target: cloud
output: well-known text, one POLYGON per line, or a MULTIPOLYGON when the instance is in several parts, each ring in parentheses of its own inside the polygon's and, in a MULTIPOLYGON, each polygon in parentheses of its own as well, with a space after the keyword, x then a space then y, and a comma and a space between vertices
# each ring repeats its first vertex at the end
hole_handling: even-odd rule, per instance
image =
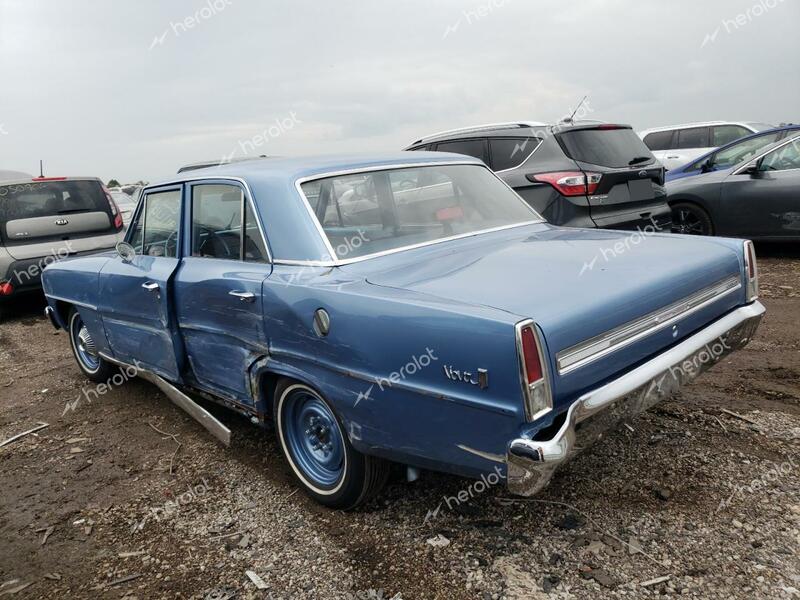
POLYGON ((399 149, 426 133, 470 124, 519 119, 554 120, 588 93, 594 118, 632 123, 637 128, 711 118, 780 122, 796 119, 795 103, 800 94, 800 53, 795 41, 800 4, 787 1, 740 29, 700 48, 705 36, 745 9, 723 1, 647 3, 624 0, 591 0, 567 5, 556 0, 533 3, 501 0, 390 3, 348 0, 333 3, 280 0, 268 4, 231 1, 225 9, 160 44, 173 25, 199 12, 208 0, 176 2, 100 3, 83 0, 68 3, 0 0, 0 76, 5 83, 0 104, 0 122, 7 134, 0 136, 0 166, 33 172, 42 157, 48 173, 153 180, 188 162, 222 156, 239 142, 263 131, 273 121, 295 111, 302 124, 268 143, 267 153, 287 155, 399 149), (779 57, 764 68, 764 56, 779 57))

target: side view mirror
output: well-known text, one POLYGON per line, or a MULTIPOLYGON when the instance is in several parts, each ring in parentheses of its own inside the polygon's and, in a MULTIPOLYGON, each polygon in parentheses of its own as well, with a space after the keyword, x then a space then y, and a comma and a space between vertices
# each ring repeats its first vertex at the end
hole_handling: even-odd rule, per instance
POLYGON ((124 263, 129 264, 132 262, 136 255, 136 251, 129 243, 125 242, 118 242, 115 247, 117 253, 121 259, 124 263))
POLYGON ((752 162, 745 167, 741 172, 741 174, 745 174, 754 177, 758 177, 760 174, 759 166, 757 162, 752 162))
POLYGON ((706 160, 701 164, 700 169, 701 173, 707 173, 713 170, 713 165, 714 163, 713 158, 710 158, 706 160))

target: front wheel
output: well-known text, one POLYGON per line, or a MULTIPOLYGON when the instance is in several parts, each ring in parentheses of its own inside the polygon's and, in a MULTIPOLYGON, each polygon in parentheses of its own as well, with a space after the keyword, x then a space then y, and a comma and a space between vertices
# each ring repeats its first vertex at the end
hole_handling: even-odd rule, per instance
POLYGON ((353 448, 341 424, 329 403, 311 387, 285 378, 275 388, 273 413, 276 430, 283 453, 296 479, 307 494, 320 503, 331 508, 346 510, 352 509, 362 504, 378 493, 388 478, 390 464, 383 460, 362 454, 353 448))
POLYGON ((68 319, 68 330, 71 347, 79 367, 87 378, 96 383, 106 382, 116 373, 116 367, 100 356, 93 338, 77 310, 72 307, 68 319))
POLYGON ((687 203, 677 203, 672 206, 672 232, 676 233, 696 235, 714 235, 714 230, 713 225, 710 217, 707 212, 695 204, 687 203))

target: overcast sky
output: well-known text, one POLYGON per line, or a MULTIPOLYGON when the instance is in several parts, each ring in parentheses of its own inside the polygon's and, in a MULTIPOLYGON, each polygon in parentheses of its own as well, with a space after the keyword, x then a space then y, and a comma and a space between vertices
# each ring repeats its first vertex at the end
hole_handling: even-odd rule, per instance
POLYGON ((690 0, 646 2, 641 0, 466 0, 360 0, 189 0, 71 1, 0 0, 0 168, 35 172, 39 158, 45 159, 45 175, 92 175, 124 182, 168 176, 184 163, 230 155, 294 155, 400 149, 425 133, 472 124, 523 119, 549 121, 558 120, 587 93, 590 118, 629 123, 638 128, 709 119, 800 122, 800 0, 690 0))

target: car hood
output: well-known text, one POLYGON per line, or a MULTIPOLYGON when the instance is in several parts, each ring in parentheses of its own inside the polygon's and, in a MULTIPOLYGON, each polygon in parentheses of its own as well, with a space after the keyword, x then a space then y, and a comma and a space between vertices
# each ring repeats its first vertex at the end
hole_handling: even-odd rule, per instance
MULTIPOLYGON (((369 283, 376 285, 409 290, 455 301, 491 307, 510 313, 516 319, 533 318, 543 330, 551 351, 556 352, 669 305, 732 275, 741 277, 740 259, 733 243, 727 240, 654 233, 646 229, 632 232, 559 228, 540 224, 425 247, 358 264, 360 269, 370 269, 364 275, 369 283)), ((731 300, 734 304, 741 299, 737 296, 731 300)))

